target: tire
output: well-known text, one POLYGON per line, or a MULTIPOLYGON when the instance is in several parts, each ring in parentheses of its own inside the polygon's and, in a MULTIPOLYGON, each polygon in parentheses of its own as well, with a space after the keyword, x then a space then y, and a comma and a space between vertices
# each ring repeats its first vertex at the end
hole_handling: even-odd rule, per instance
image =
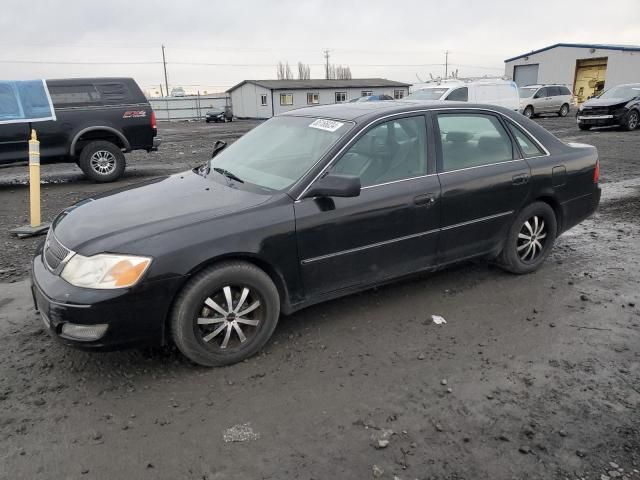
POLYGON ((175 344, 182 353, 193 362, 208 367, 228 365, 241 361, 251 356, 264 346, 271 336, 277 324, 280 312, 280 301, 277 289, 269 276, 259 268, 249 263, 234 261, 219 264, 208 268, 197 274, 189 281, 178 295, 171 313, 171 331, 175 344), (232 308, 228 307, 230 296, 232 308))
POLYGON ((525 274, 537 270, 542 264, 552 249, 557 233, 557 222, 554 210, 545 202, 536 202, 527 206, 518 214, 509 230, 502 252, 499 257, 499 263, 503 269, 515 274, 525 274), (535 239, 534 243, 522 236, 535 239))
POLYGON ((558 116, 561 117, 565 117, 568 115, 569 111, 570 108, 568 104, 563 104, 561 107, 561 108, 558 113, 558 116))
POLYGON ((627 116, 622 125, 625 130, 631 131, 637 128, 640 123, 640 113, 635 109, 628 112, 627 116))
POLYGON ((92 180, 101 183, 112 182, 122 176, 126 166, 125 156, 121 149, 116 145, 111 142, 101 140, 88 143, 82 150, 79 157, 78 164, 86 176, 92 180))
POLYGON ((211 122, 209 121, 211 120, 207 119, 205 121, 207 124, 211 122))
POLYGON ((534 116, 534 112, 533 107, 529 105, 523 111, 523 115, 528 118, 532 118, 534 116))
POLYGON ((578 127, 580 130, 587 131, 589 130, 593 127, 591 125, 579 124, 578 123, 578 127))

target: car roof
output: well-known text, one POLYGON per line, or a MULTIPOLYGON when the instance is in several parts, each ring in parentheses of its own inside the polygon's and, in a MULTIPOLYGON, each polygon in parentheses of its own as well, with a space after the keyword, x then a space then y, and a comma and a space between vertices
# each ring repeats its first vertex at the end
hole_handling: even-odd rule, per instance
POLYGON ((552 86, 556 86, 567 87, 568 89, 568 86, 563 84, 558 84, 553 83, 549 84, 538 84, 524 85, 518 88, 538 88, 552 86))
POLYGON ((363 122, 393 114, 422 110, 432 110, 445 108, 472 109, 480 108, 510 114, 510 110, 495 105, 477 104, 471 104, 466 102, 418 100, 395 100, 380 102, 361 102, 334 104, 299 108, 281 114, 278 116, 299 116, 319 118, 324 118, 348 121, 353 121, 357 123, 363 122))

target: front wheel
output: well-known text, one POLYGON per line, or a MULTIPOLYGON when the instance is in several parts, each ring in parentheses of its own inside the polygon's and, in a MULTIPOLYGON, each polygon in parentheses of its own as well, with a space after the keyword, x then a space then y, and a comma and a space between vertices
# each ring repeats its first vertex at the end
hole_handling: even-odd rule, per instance
POLYGON ((566 117, 569 112, 569 105, 565 104, 564 103, 558 113, 558 116, 561 117, 566 117))
POLYGON ((586 131, 590 130, 593 127, 590 125, 582 124, 578 124, 578 128, 581 130, 586 131))
POLYGON ((115 181, 122 175, 126 167, 125 156, 121 149, 116 145, 108 141, 93 141, 83 147, 79 157, 78 164, 86 176, 94 181, 103 183, 115 181))
POLYGON ((552 249, 557 233, 557 222, 554 210, 545 202, 535 202, 522 210, 515 219, 509 230, 499 262, 504 269, 512 273, 523 274, 532 272, 540 267, 552 249))
POLYGON ((627 116, 627 117, 623 124, 623 128, 628 131, 631 131, 637 128, 640 121, 640 115, 637 110, 631 110, 627 116))
POLYGON ((179 294, 174 305, 171 316, 171 329, 174 342, 180 351, 193 362, 206 366, 223 366, 241 361, 256 353, 270 338, 276 326, 280 311, 280 303, 278 291, 271 279, 265 272, 251 264, 243 262, 227 262, 206 269, 193 277, 179 294))
POLYGON ((524 109, 523 114, 524 116, 528 118, 529 118, 533 117, 534 111, 532 106, 528 106, 524 109))

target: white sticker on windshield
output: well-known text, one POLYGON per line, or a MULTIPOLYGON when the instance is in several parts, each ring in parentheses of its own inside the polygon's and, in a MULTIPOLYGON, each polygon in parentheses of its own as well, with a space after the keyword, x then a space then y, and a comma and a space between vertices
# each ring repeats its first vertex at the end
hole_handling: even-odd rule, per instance
POLYGON ((344 123, 339 122, 331 120, 321 119, 317 119, 309 125, 309 127, 323 130, 331 132, 334 132, 344 125, 344 123))

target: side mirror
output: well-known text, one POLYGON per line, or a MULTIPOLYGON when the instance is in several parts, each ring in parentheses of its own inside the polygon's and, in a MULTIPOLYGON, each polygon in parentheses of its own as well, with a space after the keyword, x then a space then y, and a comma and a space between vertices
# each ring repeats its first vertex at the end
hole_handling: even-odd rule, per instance
POLYGON ((211 158, 213 158, 225 148, 226 148, 227 144, 226 142, 219 140, 217 140, 214 145, 214 147, 212 153, 211 158))
POLYGON ((304 196, 304 198, 319 197, 354 197, 359 196, 361 189, 360 178, 352 175, 346 175, 330 173, 313 183, 304 196))

